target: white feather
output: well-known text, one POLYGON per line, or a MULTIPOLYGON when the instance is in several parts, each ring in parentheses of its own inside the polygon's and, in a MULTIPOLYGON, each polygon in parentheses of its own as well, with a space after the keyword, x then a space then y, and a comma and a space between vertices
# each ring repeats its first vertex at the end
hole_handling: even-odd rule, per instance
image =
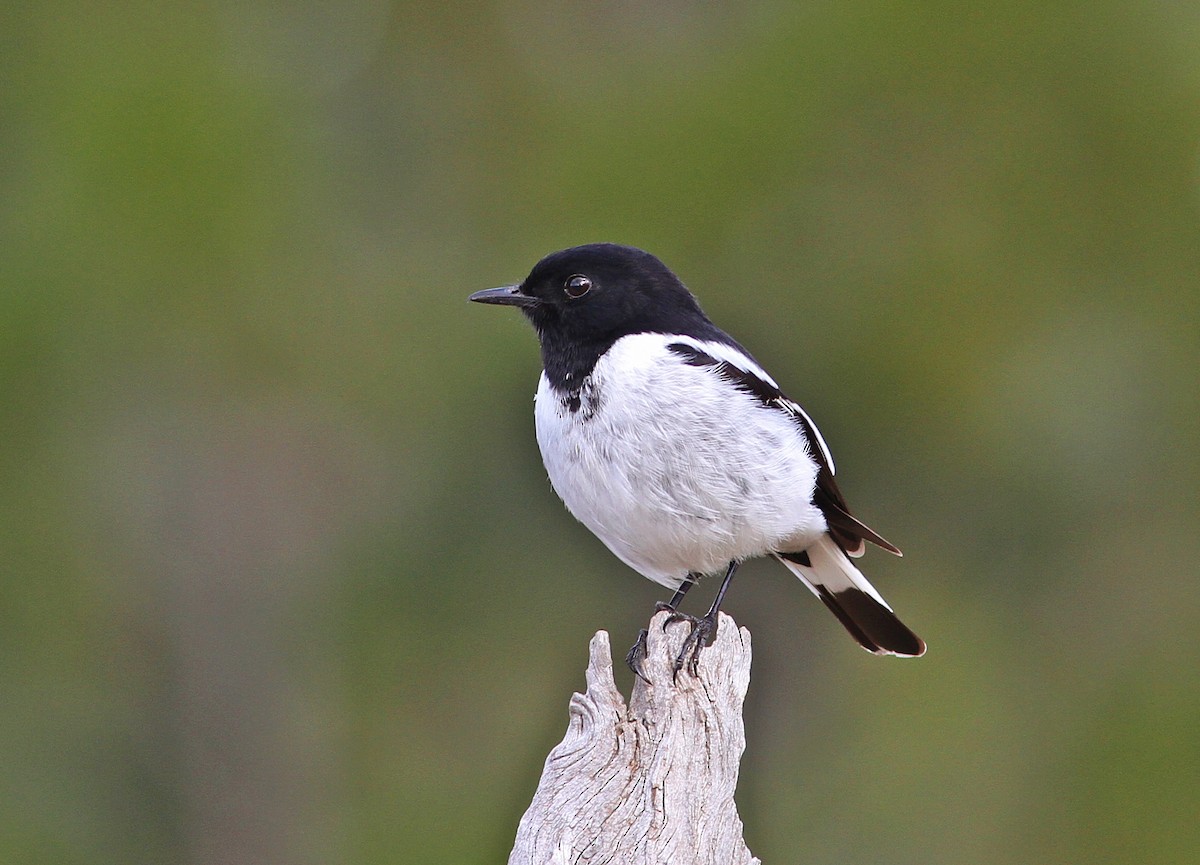
POLYGON ((720 361, 724 361, 744 371, 752 373, 777 389, 779 386, 767 372, 751 358, 729 344, 699 339, 689 336, 679 335, 669 337, 668 343, 681 343, 692 347, 720 361))
POLYGON ((578 411, 541 376, 535 406, 537 438, 552 485, 573 514, 627 564, 654 581, 676 589, 689 573, 711 573, 723 569, 729 562, 764 555, 778 549, 804 549, 825 533, 828 524, 811 501, 818 469, 795 422, 782 412, 769 409, 709 368, 688 365, 666 347, 681 341, 774 383, 758 365, 727 345, 658 334, 637 334, 621 338, 599 360, 579 398, 578 411))
POLYGON ((865 592, 890 612, 892 608, 888 604, 828 534, 824 534, 805 550, 811 563, 811 568, 789 560, 780 559, 815 594, 820 597, 817 587, 823 587, 834 594, 852 588, 865 592))
MULTIPOLYGON (((727 344, 698 339, 686 336, 673 336, 669 341, 673 343, 683 343, 699 350, 718 360, 729 363, 743 371, 751 373, 778 390, 779 386, 765 370, 751 358, 727 344)), ((803 417, 816 437, 816 445, 820 450, 832 474, 837 474, 832 454, 815 422, 799 404, 789 399, 783 398, 780 402, 789 410, 803 417)))

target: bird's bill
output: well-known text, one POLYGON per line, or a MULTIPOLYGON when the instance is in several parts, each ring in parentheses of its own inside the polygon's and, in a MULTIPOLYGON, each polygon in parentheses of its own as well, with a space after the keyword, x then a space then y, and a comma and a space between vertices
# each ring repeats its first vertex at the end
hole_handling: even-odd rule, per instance
POLYGON ((540 302, 537 298, 521 293, 521 285, 510 285, 487 289, 473 293, 468 297, 469 301, 492 304, 517 306, 522 307, 537 306, 540 302))

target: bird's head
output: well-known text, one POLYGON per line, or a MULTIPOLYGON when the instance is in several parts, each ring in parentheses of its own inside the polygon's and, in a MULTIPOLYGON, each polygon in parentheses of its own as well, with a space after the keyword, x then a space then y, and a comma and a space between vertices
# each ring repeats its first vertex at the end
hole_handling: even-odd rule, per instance
POLYGON ((694 297, 670 269, 655 256, 636 248, 608 243, 596 243, 561 250, 542 258, 520 284, 485 290, 469 296, 472 301, 520 307, 534 325, 542 342, 609 343, 625 335, 646 332, 685 333, 708 322, 694 297))

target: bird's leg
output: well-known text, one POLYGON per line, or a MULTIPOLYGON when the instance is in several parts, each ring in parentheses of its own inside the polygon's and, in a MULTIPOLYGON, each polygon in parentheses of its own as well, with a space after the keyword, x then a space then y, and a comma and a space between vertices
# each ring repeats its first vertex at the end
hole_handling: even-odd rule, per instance
POLYGON ((655 606, 655 612, 668 611, 675 614, 679 605, 691 587, 695 585, 695 579, 693 575, 689 574, 682 583, 670 601, 665 603, 661 602, 657 602, 655 606))
MULTIPOLYGON (((634 644, 626 655, 626 664, 634 674, 649 684, 649 680, 643 675, 640 669, 642 661, 646 654, 646 643, 649 632, 645 629, 641 629, 634 644)), ((695 584, 696 576, 689 574, 684 580, 669 602, 655 602, 655 613, 667 611, 677 616, 677 608, 690 588, 695 584)))
POLYGON ((705 646, 710 645, 716 634, 718 611, 733 577, 739 566, 739 562, 733 561, 729 564, 725 576, 711 607, 704 617, 697 618, 674 612, 668 621, 689 621, 692 625, 692 629, 683 643, 674 663, 674 678, 686 665, 693 676, 697 675, 700 650, 705 646))

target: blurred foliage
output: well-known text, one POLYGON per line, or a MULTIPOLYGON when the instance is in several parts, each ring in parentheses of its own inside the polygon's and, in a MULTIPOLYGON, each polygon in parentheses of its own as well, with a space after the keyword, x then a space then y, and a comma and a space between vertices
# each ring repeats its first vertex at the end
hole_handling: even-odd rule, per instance
POLYGON ((921 662, 883 662, 864 654, 784 571, 758 562, 745 569, 726 608, 754 632, 757 653, 740 798, 749 847, 767 863, 1185 863, 1200 851, 1200 646, 1198 397, 1200 284, 1200 16, 1195 5, 1152 3, 540 3, 10 4, 0 12, 0 615, 1 861, 12 863, 503 862, 548 748, 560 738, 595 628, 630 641, 662 592, 623 567, 563 511, 546 484, 531 432, 536 343, 518 315, 466 305, 468 291, 517 279, 546 251, 595 239, 633 243, 660 254, 823 425, 854 508, 907 551, 903 561, 870 556, 863 567, 932 648, 921 662))

